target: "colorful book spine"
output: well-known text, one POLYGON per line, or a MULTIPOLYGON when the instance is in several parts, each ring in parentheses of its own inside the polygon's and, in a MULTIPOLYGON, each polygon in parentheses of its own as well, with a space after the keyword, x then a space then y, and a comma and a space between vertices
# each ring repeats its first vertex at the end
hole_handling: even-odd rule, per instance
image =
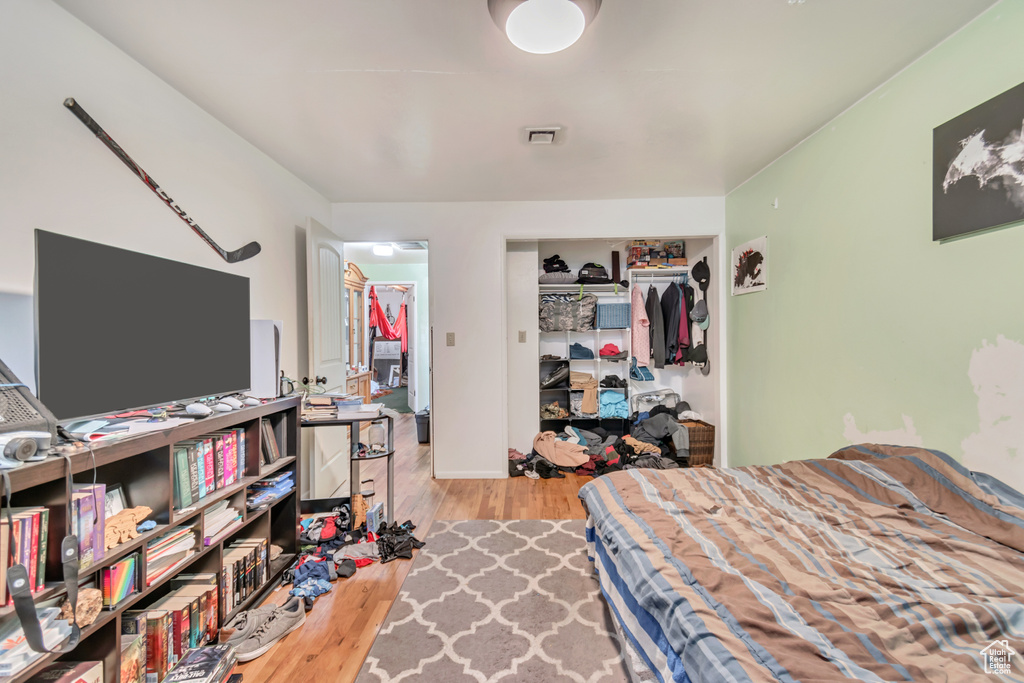
POLYGON ((246 469, 247 446, 246 431, 241 428, 235 428, 236 440, 236 474, 239 480, 243 477, 246 469))
POLYGON ((105 506, 106 484, 85 484, 83 485, 75 485, 74 490, 91 496, 91 502, 93 513, 93 520, 89 542, 91 543, 93 564, 98 564, 105 555, 105 506))
POLYGON ((188 453, 187 448, 179 446, 174 449, 175 471, 174 487, 175 499, 175 504, 178 510, 192 506, 192 500, 189 473, 188 453))
POLYGON ((200 489, 199 486, 198 465, 196 455, 196 449, 194 443, 188 445, 186 448, 188 463, 188 472, 190 492, 193 503, 197 503, 200 497, 199 493, 200 489))
POLYGON ((208 495, 210 491, 207 488, 206 465, 205 452, 201 441, 194 443, 195 454, 197 463, 197 470, 199 494, 200 499, 208 495))
MULTIPOLYGON (((36 590, 42 590, 45 588, 45 575, 48 538, 49 512, 49 508, 43 508, 41 512, 39 543, 39 556, 37 574, 36 590)), ((6 561, 6 555, 3 560, 6 561)))
POLYGON ((201 441, 203 449, 204 463, 207 493, 211 493, 217 489, 216 482, 216 475, 215 462, 212 439, 205 438, 201 441))
POLYGON ((77 502, 78 514, 78 532, 80 571, 93 566, 93 532, 96 521, 93 497, 90 493, 80 491, 73 494, 73 500, 77 502))

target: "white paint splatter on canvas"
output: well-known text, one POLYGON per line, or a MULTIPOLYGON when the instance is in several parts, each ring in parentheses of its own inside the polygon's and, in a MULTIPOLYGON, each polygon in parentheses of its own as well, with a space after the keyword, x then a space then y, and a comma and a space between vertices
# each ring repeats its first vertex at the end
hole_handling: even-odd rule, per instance
POLYGON ((869 443, 908 446, 923 446, 923 439, 917 432, 912 419, 906 415, 902 415, 903 428, 884 431, 874 431, 862 432, 857 426, 855 418, 852 413, 847 413, 843 418, 845 426, 843 436, 850 444, 869 443))
POLYGON ((1017 489, 1024 490, 1024 376, 1024 344, 999 335, 993 345, 984 339, 980 348, 973 351, 970 360, 968 374, 978 400, 979 431, 962 440, 963 464, 970 469, 982 471, 997 477, 1017 489))
POLYGON ((950 186, 965 178, 972 177, 977 181, 980 190, 990 185, 997 188, 1001 185, 1006 193, 1008 200, 1024 209, 1024 124, 1020 130, 1011 132, 1005 140, 995 143, 991 143, 985 140, 985 130, 981 130, 960 141, 961 150, 948 167, 943 184, 943 191, 948 192, 950 186))

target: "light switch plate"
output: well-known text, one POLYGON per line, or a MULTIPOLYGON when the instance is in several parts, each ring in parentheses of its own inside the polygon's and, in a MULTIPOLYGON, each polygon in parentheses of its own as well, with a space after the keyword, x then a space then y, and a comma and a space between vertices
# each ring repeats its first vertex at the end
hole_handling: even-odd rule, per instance
POLYGON ((526 343, 527 339, 527 332, 524 330, 519 330, 518 333, 518 342, 521 343, 526 343))
POLYGON ((450 332, 446 334, 446 346, 455 346, 455 332, 450 332))

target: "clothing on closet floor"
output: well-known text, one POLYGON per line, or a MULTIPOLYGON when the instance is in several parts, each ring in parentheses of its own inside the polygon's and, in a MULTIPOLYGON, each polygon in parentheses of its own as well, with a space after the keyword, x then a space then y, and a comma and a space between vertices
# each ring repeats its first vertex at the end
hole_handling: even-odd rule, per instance
POLYGON ((650 322, 646 312, 644 299, 639 287, 634 285, 631 295, 631 329, 632 351, 638 365, 647 366, 650 361, 651 354, 650 341, 650 322))
POLYGON ((650 443, 639 440, 629 435, 625 435, 622 440, 633 449, 636 454, 652 454, 661 455, 661 448, 655 443, 650 443))
POLYGON ((538 434, 534 439, 533 448, 540 456, 557 466, 578 467, 590 458, 585 454, 586 447, 578 444, 574 444, 557 439, 554 431, 546 431, 538 434))
POLYGON ((677 354, 679 350, 679 333, 682 302, 682 291, 677 283, 672 282, 667 287, 661 301, 661 306, 664 318, 665 332, 665 356, 667 364, 677 364, 677 354))
POLYGON ((581 409, 582 413, 592 414, 596 414, 598 410, 597 396, 598 392, 598 383, 596 379, 592 374, 576 371, 570 371, 570 388, 576 390, 583 390, 581 409))
POLYGON ((677 422, 670 414, 664 413, 652 416, 632 428, 631 432, 632 436, 641 441, 658 445, 664 439, 670 437, 678 457, 689 457, 689 439, 688 430, 677 422))
POLYGON ((646 454, 639 456, 632 462, 624 466, 623 469, 638 469, 642 468, 655 469, 671 469, 681 467, 678 463, 668 458, 663 457, 659 455, 646 454))
POLYGON ((646 305, 646 310, 650 325, 650 339, 651 355, 655 368, 663 368, 665 364, 665 331, 663 314, 660 303, 660 298, 657 290, 652 284, 648 289, 646 305))

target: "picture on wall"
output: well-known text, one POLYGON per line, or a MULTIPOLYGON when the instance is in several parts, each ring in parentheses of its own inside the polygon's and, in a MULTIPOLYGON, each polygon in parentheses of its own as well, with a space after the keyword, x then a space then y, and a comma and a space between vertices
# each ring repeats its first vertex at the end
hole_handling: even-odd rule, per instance
POLYGON ((766 290, 767 286, 767 236, 762 236, 738 246, 732 250, 732 295, 737 295, 766 290))
POLYGON ((939 126, 933 130, 933 241, 943 240, 986 229, 1024 221, 1024 82, 939 126))

